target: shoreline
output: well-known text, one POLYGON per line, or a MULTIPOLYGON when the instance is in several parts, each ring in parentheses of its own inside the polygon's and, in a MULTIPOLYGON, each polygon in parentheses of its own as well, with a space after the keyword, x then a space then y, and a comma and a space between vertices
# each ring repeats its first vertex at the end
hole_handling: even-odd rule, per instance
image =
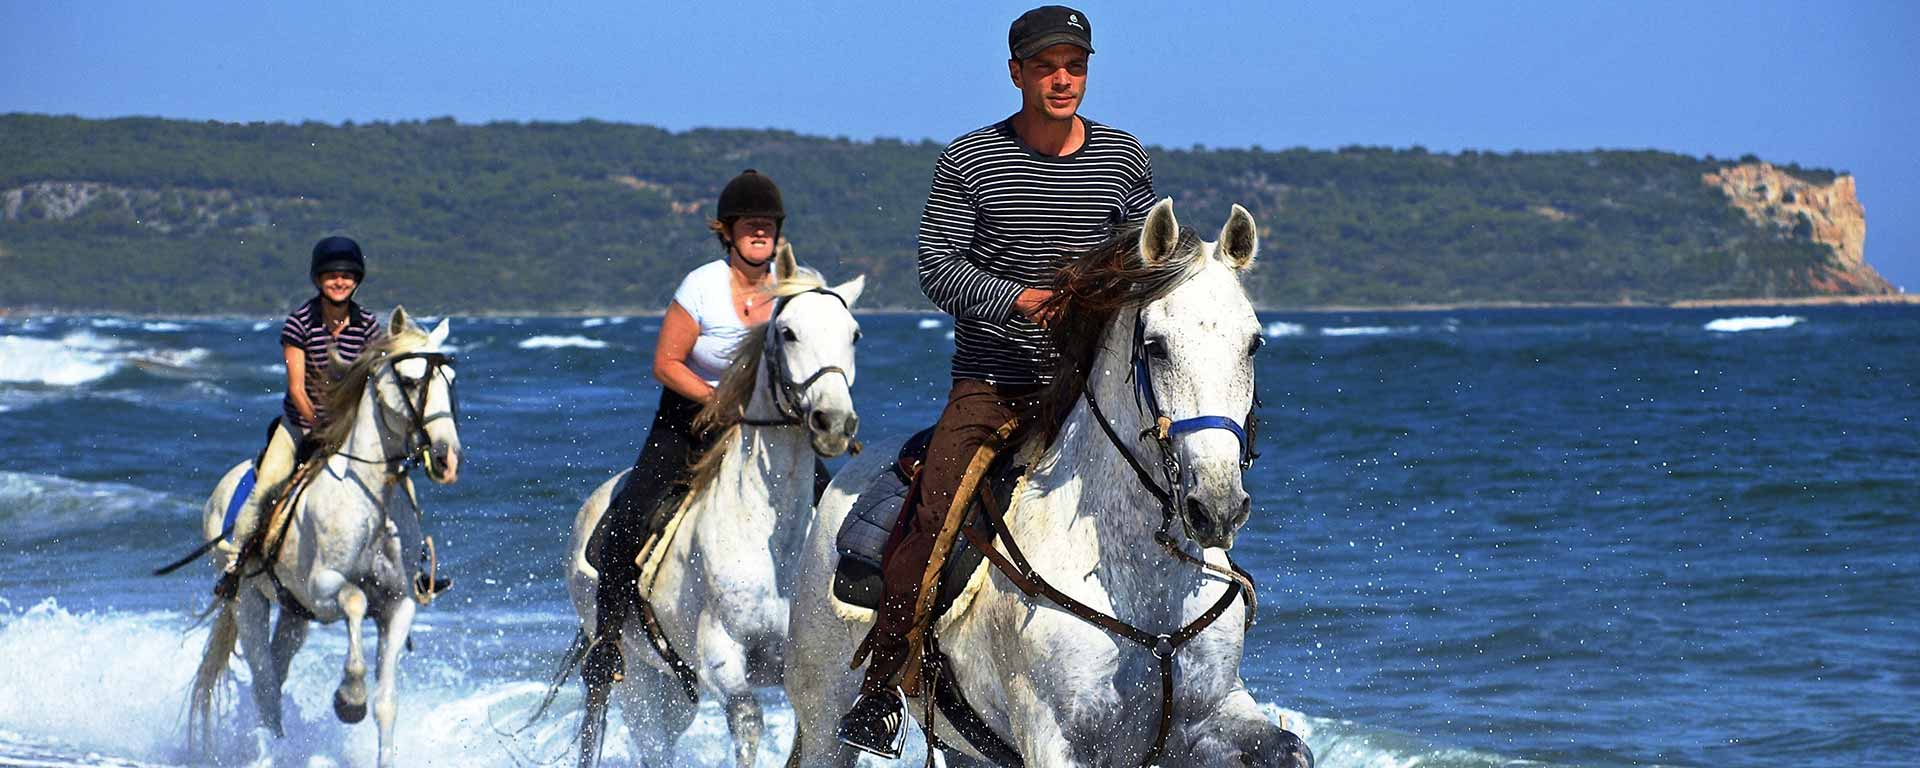
MULTIPOLYGON (((1538 302, 1516 301, 1388 304, 1384 305, 1350 305, 1256 306, 1258 312, 1301 314, 1364 313, 1423 313, 1452 311, 1513 310, 1619 309, 1629 310, 1762 308, 1767 307, 1883 306, 1920 305, 1920 294, 1888 294, 1864 296, 1831 296, 1771 298, 1688 299, 1665 303, 1538 302)), ((192 320, 277 321, 283 316, 245 313, 174 313, 128 312, 105 309, 55 309, 31 307, 0 307, 0 320, 85 317, 110 317, 143 320, 192 320)), ((599 317, 660 318, 666 313, 658 309, 603 308, 595 309, 529 310, 480 310, 461 312, 456 317, 479 319, 526 318, 592 318, 599 317)), ((944 317, 946 313, 925 305, 855 308, 854 315, 903 315, 944 317)), ((418 317, 441 317, 432 312, 419 312, 418 317)))

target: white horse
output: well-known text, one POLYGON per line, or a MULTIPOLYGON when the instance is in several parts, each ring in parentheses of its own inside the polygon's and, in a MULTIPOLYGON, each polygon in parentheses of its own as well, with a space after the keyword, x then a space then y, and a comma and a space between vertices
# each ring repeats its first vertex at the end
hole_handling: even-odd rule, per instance
MULTIPOLYGON (((791 250, 782 247, 775 263, 777 308, 772 319, 744 340, 700 422, 730 424, 698 463, 678 521, 655 547, 657 565, 642 571, 641 593, 651 604, 668 645, 697 673, 698 686, 723 702, 738 766, 751 766, 759 748, 763 716, 753 689, 779 684, 788 621, 787 570, 813 501, 815 457, 835 457, 848 449, 858 426, 850 391, 855 372, 854 346, 861 332, 849 309, 863 291, 864 276, 828 289, 814 272, 797 270, 791 250)), ((621 633, 626 678, 612 687, 644 765, 669 765, 673 746, 696 712, 679 677, 648 642, 637 610, 621 633)), ((598 486, 578 510, 573 529, 568 585, 585 637, 594 637, 599 573, 586 556, 589 538, 625 477, 625 471, 598 486)), ((595 762, 607 693, 590 690, 587 720, 582 729, 581 764, 595 762)))
MULTIPOLYGON (((386 338, 369 349, 346 371, 333 400, 336 423, 319 436, 328 453, 301 490, 282 524, 264 519, 260 523, 272 560, 268 569, 247 562, 236 596, 220 601, 190 697, 189 739, 212 746, 212 695, 238 640, 252 674, 252 694, 263 727, 282 736, 281 692, 292 658, 306 639, 309 617, 328 624, 345 618, 349 641, 342 679, 334 695, 334 709, 341 722, 358 723, 367 713, 366 666, 362 649, 362 619, 371 615, 377 620, 379 668, 372 703, 379 730, 378 765, 394 765, 397 667, 416 609, 403 559, 417 554, 401 550, 392 514, 413 514, 403 470, 418 458, 436 483, 456 482, 461 449, 455 418, 452 359, 440 351, 450 329, 445 319, 428 334, 397 307, 389 318, 386 338), (280 607, 277 624, 269 625, 275 605, 280 607)), ((221 535, 224 511, 248 464, 242 461, 225 474, 205 506, 202 529, 209 540, 221 535)), ((216 569, 224 558, 214 555, 216 569)))
MULTIPOLYGON (((1066 364, 1044 401, 1039 440, 1048 440, 1007 513, 999 553, 1009 536, 1030 559, 1031 572, 1069 598, 1136 630, 1126 639, 1044 597, 1029 595, 990 562, 981 565, 961 598, 935 628, 938 647, 950 663, 947 674, 990 728, 1029 767, 1140 765, 1151 758, 1164 706, 1171 706, 1158 765, 1310 766, 1311 754, 1297 738, 1265 718, 1239 677, 1247 607, 1227 573, 1227 552, 1251 508, 1241 478, 1250 449, 1238 425, 1254 401, 1253 352, 1262 344, 1261 327, 1238 277, 1253 262, 1258 241, 1252 216, 1236 205, 1216 244, 1179 227, 1169 199, 1154 206, 1134 242, 1129 230, 1067 268, 1058 306, 1064 327, 1054 329, 1066 364), (1175 693, 1162 702, 1161 654, 1175 693), (1172 427, 1157 438, 1149 428, 1164 414, 1172 427)), ((793 590, 792 641, 785 682, 798 721, 792 766, 853 766, 855 752, 836 741, 835 724, 854 699, 860 678, 846 663, 872 622, 872 613, 837 601, 830 588, 837 561, 834 537, 859 492, 892 460, 894 446, 876 446, 838 474, 822 500, 801 555, 793 590)), ((920 701, 911 712, 969 763, 986 759, 941 715, 929 724, 920 701)))

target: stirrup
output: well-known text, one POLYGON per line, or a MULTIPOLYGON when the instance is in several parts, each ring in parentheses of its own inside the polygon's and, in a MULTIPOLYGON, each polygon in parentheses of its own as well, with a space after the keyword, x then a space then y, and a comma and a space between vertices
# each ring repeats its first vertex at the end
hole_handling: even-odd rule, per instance
POLYGON ((453 579, 446 577, 430 577, 424 573, 416 574, 412 585, 413 599, 422 606, 427 605, 442 594, 451 589, 454 583, 453 579))
POLYGON ((836 730, 836 736, 841 743, 888 760, 898 759, 903 750, 905 738, 904 723, 904 707, 900 691, 896 688, 888 693, 879 695, 862 693, 848 712, 842 717, 836 730))

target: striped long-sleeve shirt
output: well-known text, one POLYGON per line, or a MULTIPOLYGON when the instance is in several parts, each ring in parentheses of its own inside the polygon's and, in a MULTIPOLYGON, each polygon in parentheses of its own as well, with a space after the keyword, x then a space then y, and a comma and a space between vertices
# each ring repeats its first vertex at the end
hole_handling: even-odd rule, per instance
POLYGON ((1118 223, 1143 219, 1154 202, 1150 159, 1133 135, 1083 118, 1087 133, 1082 147, 1065 156, 1045 156, 1023 145, 1007 120, 956 138, 939 157, 919 230, 918 267, 922 290, 935 304, 956 318, 952 377, 1018 385, 1046 382, 1057 354, 1042 328, 1012 310, 1022 289, 1046 287, 1065 258, 1102 243, 1118 223))

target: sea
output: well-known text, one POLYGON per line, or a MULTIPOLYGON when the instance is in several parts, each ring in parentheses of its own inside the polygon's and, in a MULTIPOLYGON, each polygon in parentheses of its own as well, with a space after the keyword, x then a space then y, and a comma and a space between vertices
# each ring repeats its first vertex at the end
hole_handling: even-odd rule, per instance
MULTIPOLYGON (((1920 766, 1920 306, 1710 309, 1570 309, 1262 313, 1269 344, 1259 355, 1260 457, 1246 479, 1256 509, 1232 554, 1260 584, 1262 610, 1248 640, 1242 675, 1256 700, 1306 738, 1325 766, 1920 766)), ((212 759, 185 751, 185 689, 204 637, 209 571, 196 567, 162 579, 148 573, 196 544, 198 512, 221 471, 258 450, 283 388, 274 318, 0 317, 0 766, 372 765, 374 726, 337 723, 328 704, 344 655, 343 627, 318 626, 290 672, 286 737, 259 736, 240 663, 222 686, 226 728, 212 759)), ((568 526, 582 497, 635 457, 658 396, 648 365, 659 321, 648 317, 454 318, 465 452, 458 485, 422 487, 427 524, 456 589, 421 613, 401 674, 402 764, 461 766, 567 765, 580 691, 568 685, 553 714, 531 718, 576 625, 562 581, 568 526)), ((932 422, 944 394, 952 326, 942 315, 864 314, 855 398, 869 442, 932 422)), ((680 743, 679 766, 722 766, 729 749, 722 714, 709 702, 680 743)), ((793 721, 780 691, 765 690, 769 729, 760 765, 780 766, 793 721)), ((608 764, 630 764, 623 730, 608 744, 608 764)))

